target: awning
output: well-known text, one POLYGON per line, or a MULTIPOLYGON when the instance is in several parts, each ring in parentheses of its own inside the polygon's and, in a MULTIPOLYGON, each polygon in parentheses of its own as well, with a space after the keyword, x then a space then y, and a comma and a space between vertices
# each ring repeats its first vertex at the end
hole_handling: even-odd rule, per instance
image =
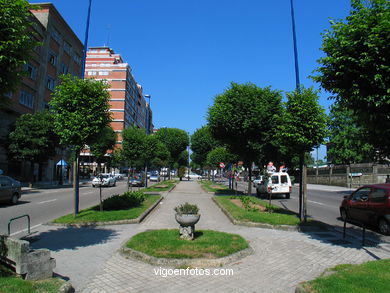
POLYGON ((67 166, 68 165, 66 161, 62 160, 59 160, 61 161, 57 161, 59 162, 55 165, 60 166, 67 166))

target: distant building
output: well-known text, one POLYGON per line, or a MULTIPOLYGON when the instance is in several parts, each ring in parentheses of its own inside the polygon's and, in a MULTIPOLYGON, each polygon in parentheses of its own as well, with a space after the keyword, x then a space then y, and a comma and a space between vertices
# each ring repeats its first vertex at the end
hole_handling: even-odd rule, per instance
MULTIPOLYGON (((112 48, 104 47, 91 47, 87 52, 85 71, 85 78, 92 78, 98 80, 106 80, 109 85, 110 99, 110 111, 112 115, 112 121, 110 125, 117 134, 117 139, 116 148, 122 148, 122 131, 128 127, 134 125, 145 130, 146 133, 151 134, 153 130, 152 113, 150 106, 143 93, 142 86, 135 81, 132 71, 128 63, 124 62, 120 54, 115 53, 112 48)), ((88 165, 95 171, 96 163, 90 164, 93 160, 92 156, 88 149, 81 151, 81 160, 89 163, 84 163, 88 165)))
MULTIPOLYGON (((40 9, 31 11, 34 24, 30 29, 36 33, 35 37, 42 43, 42 46, 37 47, 33 53, 32 57, 25 66, 28 75, 22 79, 20 87, 13 93, 8 94, 11 102, 7 108, 0 111, 0 137, 1 141, 6 141, 11 126, 20 115, 27 113, 35 113, 44 109, 48 109, 52 93, 58 82, 59 75, 69 73, 77 76, 81 76, 81 63, 83 51, 83 46, 81 42, 54 6, 52 3, 37 3, 40 9)), ((24 179, 29 176, 30 168, 21 166, 27 163, 12 162, 8 159, 3 144, 0 145, 0 169, 4 169, 5 173, 16 177, 20 179, 24 179)), ((52 180, 55 173, 55 164, 54 160, 49 160, 38 173, 36 164, 34 173, 40 174, 38 179, 48 181, 52 180)))
POLYGON ((113 120, 110 125, 118 135, 117 147, 121 147, 122 142, 122 138, 121 134, 123 129, 132 125, 145 129, 146 133, 152 133, 153 128, 152 117, 152 112, 149 105, 144 96, 142 86, 136 82, 132 74, 130 65, 124 62, 120 54, 116 54, 113 50, 107 47, 90 47, 87 53, 85 72, 85 78, 93 78, 97 80, 106 80, 109 85, 110 99, 110 110, 113 120))

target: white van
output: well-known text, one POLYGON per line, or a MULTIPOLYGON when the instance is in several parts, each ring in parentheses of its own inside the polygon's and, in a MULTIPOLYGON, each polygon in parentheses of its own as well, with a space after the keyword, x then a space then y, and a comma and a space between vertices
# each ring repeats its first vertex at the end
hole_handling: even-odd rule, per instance
POLYGON ((290 194, 292 190, 292 186, 291 182, 290 177, 287 172, 276 172, 274 173, 270 173, 269 179, 259 183, 258 183, 256 188, 256 192, 258 196, 263 196, 271 194, 284 194, 286 199, 290 199, 290 194))

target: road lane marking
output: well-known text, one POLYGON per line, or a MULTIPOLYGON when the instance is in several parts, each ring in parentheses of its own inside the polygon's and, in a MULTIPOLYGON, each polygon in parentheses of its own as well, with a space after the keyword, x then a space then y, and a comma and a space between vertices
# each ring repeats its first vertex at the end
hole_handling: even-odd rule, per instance
POLYGON ((319 202, 308 200, 308 202, 313 203, 320 205, 322 205, 326 206, 327 205, 319 202))
POLYGON ((43 202, 38 202, 38 204, 42 204, 56 201, 58 199, 51 199, 53 200, 41 201, 43 202))
MULTIPOLYGON (((12 236, 17 235, 17 234, 28 231, 28 229, 24 229, 19 231, 18 231, 11 234, 9 235, 12 236)), ((34 229, 40 226, 42 226, 42 224, 40 224, 30 227, 30 233, 32 228, 33 229, 34 229)))

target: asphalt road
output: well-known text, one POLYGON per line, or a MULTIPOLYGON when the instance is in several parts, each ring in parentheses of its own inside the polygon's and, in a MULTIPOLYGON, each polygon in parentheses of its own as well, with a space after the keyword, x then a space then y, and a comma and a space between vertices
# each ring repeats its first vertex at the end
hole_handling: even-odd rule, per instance
MULTIPOLYGON (((344 223, 340 218, 339 207, 344 196, 349 194, 352 192, 347 190, 343 191, 334 191, 318 189, 314 187, 313 189, 308 188, 307 201, 307 211, 308 217, 334 226, 341 231, 344 223)), ((285 199, 284 196, 276 197, 272 197, 272 204, 283 207, 294 212, 298 212, 299 208, 299 191, 297 185, 293 187, 290 199, 285 199)), ((390 236, 385 236, 376 232, 374 228, 367 232, 367 236, 371 236, 372 239, 379 240, 385 242, 390 243, 390 236)), ((362 229, 360 227, 348 222, 346 226, 348 231, 359 237, 362 233, 362 229)), ((239 182, 238 189, 243 191, 247 189, 247 182, 239 182)), ((252 194, 256 196, 256 189, 252 187, 252 194)))
MULTIPOLYGON (((73 213, 74 209, 73 198, 73 191, 72 187, 60 187, 62 188, 38 189, 33 189, 22 192, 22 197, 17 205, 0 204, 0 234, 8 234, 8 221, 12 218, 27 214, 31 217, 31 230, 44 223, 49 222, 61 216, 68 214, 73 213)), ((99 188, 94 188, 89 185, 80 185, 80 210, 90 207, 99 203, 99 188)), ((18 237, 26 235, 27 223, 27 218, 22 218, 11 222, 11 235, 18 237)), ((120 194, 127 190, 125 179, 124 181, 118 181, 115 187, 106 187, 102 188, 102 195, 103 199, 115 194, 120 194)))

